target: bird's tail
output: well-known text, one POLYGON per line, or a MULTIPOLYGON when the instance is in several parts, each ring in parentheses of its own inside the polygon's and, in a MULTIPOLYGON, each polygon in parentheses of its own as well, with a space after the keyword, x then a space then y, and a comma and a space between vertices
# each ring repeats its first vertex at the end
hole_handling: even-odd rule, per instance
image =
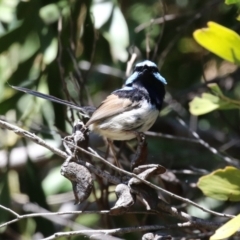
POLYGON ((64 100, 58 98, 51 95, 45 94, 32 90, 28 89, 23 87, 11 86, 12 88, 26 93, 29 94, 45 99, 50 101, 55 102, 60 104, 65 105, 73 109, 77 110, 85 117, 89 117, 91 116, 94 109, 93 107, 81 107, 71 102, 64 100))

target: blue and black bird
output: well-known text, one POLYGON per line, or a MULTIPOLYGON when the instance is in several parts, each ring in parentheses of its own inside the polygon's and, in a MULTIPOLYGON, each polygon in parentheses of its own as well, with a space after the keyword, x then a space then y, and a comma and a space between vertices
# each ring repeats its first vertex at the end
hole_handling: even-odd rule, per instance
MULTIPOLYGON (((160 110, 162 106, 165 94, 165 89, 166 81, 160 74, 156 64, 148 60, 136 64, 131 76, 126 81, 124 87, 113 92, 97 107, 86 124, 86 127, 102 136, 112 140, 121 140, 119 141, 129 140, 135 138, 138 134, 146 131, 153 125, 157 118, 160 110)), ((18 90, 40 97, 63 104, 80 111, 86 113, 86 107, 80 107, 72 103, 57 98, 24 88, 18 87, 12 87, 18 90)))

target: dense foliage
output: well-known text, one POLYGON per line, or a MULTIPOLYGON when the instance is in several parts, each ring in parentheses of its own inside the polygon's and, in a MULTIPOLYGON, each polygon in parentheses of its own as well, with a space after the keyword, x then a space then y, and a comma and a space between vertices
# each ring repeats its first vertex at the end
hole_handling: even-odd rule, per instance
MULTIPOLYGON (((231 188, 224 181, 219 188, 225 186, 222 194, 204 186, 213 186, 233 174, 227 170, 234 171, 238 177, 240 146, 239 108, 240 104, 239 40, 238 1, 211 0, 207 1, 173 0, 165 1, 147 0, 132 1, 42 0, 27 1, 13 0, 2 0, 0 4, 0 111, 1 119, 35 133, 49 144, 61 149, 63 137, 71 133, 74 120, 78 118, 78 114, 57 103, 52 103, 14 90, 9 85, 22 86, 75 102, 82 106, 97 106, 109 93, 121 87, 130 71, 127 67, 127 63, 135 53, 137 62, 148 58, 157 64, 162 75, 168 82, 164 106, 157 121, 147 136, 148 148, 148 163, 162 164, 169 171, 161 178, 153 179, 154 183, 174 193, 215 211, 236 215, 239 211, 240 190, 233 177, 233 185, 236 192, 233 198, 231 188), (208 174, 209 178, 198 178, 208 174)), ((87 201, 75 206, 71 183, 59 173, 63 160, 44 148, 5 129, 0 129, 0 204, 11 209, 21 215, 32 212, 82 210, 109 210, 116 201, 113 185, 108 185, 98 177, 95 177, 94 190, 87 201)), ((93 229, 103 229, 120 228, 154 224, 167 226, 178 221, 173 217, 133 214, 117 216, 95 214, 69 215, 60 221, 59 215, 50 219, 42 218, 26 218, 0 229, 0 239, 38 239, 49 236, 59 231, 78 230, 83 226, 93 229)), ((175 206, 193 216, 214 221, 219 218, 190 205, 164 195, 163 197, 171 206, 175 206)), ((171 236, 208 239, 213 232, 202 233, 200 228, 196 234, 192 230, 169 229, 162 232, 171 236)), ((131 141, 126 144, 116 143, 116 149, 124 148, 122 162, 125 169, 129 170, 128 162, 136 146, 136 141, 131 141)), ((95 135, 90 135, 89 145, 103 156, 107 158, 105 142, 95 135)), ((0 208, 0 225, 17 217, 0 208)), ((143 232, 124 234, 122 239, 141 239, 143 232)), ((138 202, 130 210, 144 210, 144 205, 138 202)), ((94 158, 90 160, 97 166, 106 168, 100 161, 94 158)))

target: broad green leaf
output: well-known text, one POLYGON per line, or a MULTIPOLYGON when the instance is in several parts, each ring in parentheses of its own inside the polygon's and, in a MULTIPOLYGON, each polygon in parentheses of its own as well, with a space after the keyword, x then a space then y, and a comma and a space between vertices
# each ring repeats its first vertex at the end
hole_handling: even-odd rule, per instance
MULTIPOLYGON (((219 104, 215 101, 215 102, 211 100, 215 100, 214 97, 216 96, 212 95, 213 98, 212 99, 206 98, 205 99, 203 94, 202 98, 198 97, 196 97, 189 103, 190 109, 191 114, 196 115, 196 116, 205 114, 210 112, 219 108, 219 104)), ((216 99, 218 100, 217 96, 216 99)), ((206 97, 206 94, 205 95, 206 97)))
POLYGON ((60 167, 54 167, 56 168, 52 168, 42 183, 42 186, 46 195, 50 195, 68 191, 70 191, 72 190, 72 186, 70 181, 63 177, 60 173, 60 167))
POLYGON ((104 34, 104 35, 109 42, 111 47, 111 51, 114 59, 116 59, 120 60, 124 62, 127 60, 128 56, 127 48, 129 45, 129 33, 127 24, 125 19, 119 7, 115 5, 113 12, 112 19, 110 27, 109 32, 104 34))
POLYGON ((240 0, 225 0, 225 4, 227 4, 227 5, 240 3, 240 0))
POLYGON ((215 234, 210 237, 210 240, 216 240, 225 239, 231 236, 240 229, 240 214, 230 220, 222 226, 216 230, 215 234))
POLYGON ((22 238, 28 240, 26 239, 31 239, 33 235, 34 235, 37 230, 37 225, 36 221, 32 218, 28 218, 23 222, 19 223, 19 226, 21 226, 22 236, 22 238))
MULTIPOLYGON (((34 163, 29 159, 28 159, 24 169, 25 170, 23 178, 25 188, 25 192, 29 197, 29 202, 33 202, 46 209, 49 209, 45 195, 41 185, 41 178, 39 173, 39 169, 37 167, 35 163, 34 163)), ((37 218, 35 219, 37 226, 41 226, 44 228, 43 229, 42 233, 46 235, 50 234, 54 229, 53 224, 47 220, 42 218, 37 218)))
POLYGON ((114 5, 113 1, 101 1, 94 0, 92 6, 91 5, 91 10, 93 17, 93 21, 96 28, 99 29, 108 21, 111 16, 114 6, 114 5), (103 13, 105 14, 102 14, 103 13))
POLYGON ((14 43, 19 42, 24 40, 26 35, 30 33, 29 32, 32 30, 26 28, 23 23, 22 21, 18 21, 20 22, 15 23, 15 27, 13 28, 9 31, 0 36, 0 53, 4 52, 14 43))
POLYGON ((240 65, 240 36, 235 32, 230 29, 218 24, 214 22, 208 22, 208 28, 204 28, 196 30, 193 34, 194 37, 197 42, 202 46, 208 50, 214 53, 220 57, 226 60, 237 64, 240 65))
POLYGON ((55 22, 59 19, 60 15, 60 12, 59 7, 55 4, 51 3, 53 4, 49 4, 43 7, 39 10, 39 14, 40 18, 45 22, 43 23, 50 24, 55 22))
POLYGON ((129 33, 127 24, 125 19, 118 5, 114 2, 109 0, 105 1, 101 1, 95 0, 91 10, 93 14, 93 20, 94 24, 97 29, 101 29, 103 31, 103 35, 108 41, 110 45, 112 55, 115 60, 119 60, 125 62, 128 56, 128 52, 126 50, 129 45, 129 33))
POLYGON ((19 54, 19 62, 23 62, 30 58, 31 57, 37 52, 40 47, 40 43, 39 38, 37 32, 33 31, 26 36, 26 37, 23 44, 21 46, 19 54))
POLYGON ((218 109, 221 110, 233 109, 240 108, 240 101, 228 98, 229 97, 224 96, 221 90, 217 84, 212 84, 208 85, 211 90, 213 94, 209 93, 203 93, 200 97, 196 97, 189 103, 190 109, 191 114, 196 115, 196 116, 205 114, 218 109))
POLYGON ((0 20, 3 22, 8 23, 8 24, 13 22, 16 21, 16 8, 19 2, 18 0, 1 0, 0 3, 0 20))
POLYGON ((226 100, 223 100, 219 97, 209 93, 203 93, 201 97, 196 97, 189 103, 191 115, 192 114, 197 116, 205 114, 218 109, 226 109, 224 110, 230 109, 239 108, 239 106, 226 100))
POLYGON ((58 43, 57 38, 53 38, 49 45, 46 48, 44 52, 43 59, 46 64, 50 64, 57 56, 58 47, 58 43))
POLYGON ((219 84, 213 83, 212 84, 208 84, 209 89, 210 88, 212 92, 216 94, 218 96, 223 96, 223 94, 221 90, 218 85, 219 84))
POLYGON ((240 170, 234 167, 227 167, 224 169, 219 169, 211 173, 200 178, 197 184, 197 185, 203 192, 206 196, 216 199, 224 201, 240 201, 240 170))

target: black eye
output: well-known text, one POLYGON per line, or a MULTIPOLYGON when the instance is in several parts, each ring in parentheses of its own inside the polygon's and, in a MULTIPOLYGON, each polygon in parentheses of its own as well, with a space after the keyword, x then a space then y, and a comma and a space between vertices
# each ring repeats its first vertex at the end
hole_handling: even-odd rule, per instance
POLYGON ((134 71, 142 72, 143 71, 143 67, 141 66, 137 67, 136 67, 134 71))
POLYGON ((151 72, 154 73, 158 72, 158 69, 155 67, 151 67, 147 66, 146 69, 147 69, 151 72))

